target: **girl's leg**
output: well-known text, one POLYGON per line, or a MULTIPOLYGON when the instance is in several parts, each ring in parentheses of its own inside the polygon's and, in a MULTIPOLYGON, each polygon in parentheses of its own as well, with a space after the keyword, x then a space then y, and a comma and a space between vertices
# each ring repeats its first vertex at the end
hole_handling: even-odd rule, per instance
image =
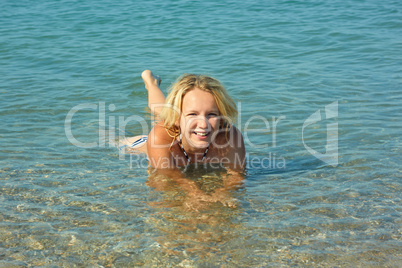
POLYGON ((148 91, 148 106, 153 114, 158 115, 162 109, 163 105, 165 102, 165 97, 159 87, 161 80, 158 76, 154 76, 152 72, 150 70, 146 70, 142 72, 141 76, 144 81, 145 86, 148 91))
MULTIPOLYGON (((150 70, 146 70, 142 72, 141 76, 144 81, 145 86, 148 91, 148 105, 151 110, 151 112, 157 115, 161 112, 162 106, 165 102, 165 98, 162 92, 159 87, 161 80, 158 76, 154 76, 150 70)), ((141 152, 146 153, 147 149, 146 142, 147 135, 140 135, 133 137, 125 138, 119 141, 119 150, 126 152, 141 152)))
POLYGON ((146 144, 147 140, 147 135, 140 135, 133 137, 125 138, 119 142, 119 150, 124 152, 125 153, 131 153, 140 152, 145 153, 147 152, 147 148, 146 144))

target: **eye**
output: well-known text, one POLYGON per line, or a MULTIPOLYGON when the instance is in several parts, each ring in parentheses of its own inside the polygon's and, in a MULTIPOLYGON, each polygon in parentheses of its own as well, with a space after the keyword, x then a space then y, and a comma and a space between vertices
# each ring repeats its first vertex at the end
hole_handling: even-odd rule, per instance
POLYGON ((188 114, 187 115, 187 116, 191 116, 192 117, 198 115, 195 113, 190 113, 188 114))
POLYGON ((213 118, 218 116, 218 114, 216 113, 209 113, 208 116, 208 118, 213 118))

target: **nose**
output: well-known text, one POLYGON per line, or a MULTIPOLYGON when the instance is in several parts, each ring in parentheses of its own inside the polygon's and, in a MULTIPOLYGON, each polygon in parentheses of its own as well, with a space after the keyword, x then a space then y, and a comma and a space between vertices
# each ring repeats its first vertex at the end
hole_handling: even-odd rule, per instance
POLYGON ((207 129, 209 127, 209 123, 207 118, 204 116, 199 116, 197 119, 197 127, 204 129, 207 129))

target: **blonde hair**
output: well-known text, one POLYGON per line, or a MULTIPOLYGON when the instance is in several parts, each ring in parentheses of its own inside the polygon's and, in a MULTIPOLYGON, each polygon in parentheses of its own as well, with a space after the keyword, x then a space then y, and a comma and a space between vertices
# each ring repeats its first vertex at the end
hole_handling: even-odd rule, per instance
POLYGON ((222 118, 221 127, 230 128, 230 127, 236 119, 238 113, 236 105, 223 86, 217 79, 204 75, 184 74, 173 84, 169 90, 169 93, 166 99, 166 105, 162 110, 159 116, 163 120, 163 124, 166 129, 173 133, 176 137, 180 132, 178 124, 182 109, 184 95, 196 88, 212 94, 214 98, 220 114, 222 118))

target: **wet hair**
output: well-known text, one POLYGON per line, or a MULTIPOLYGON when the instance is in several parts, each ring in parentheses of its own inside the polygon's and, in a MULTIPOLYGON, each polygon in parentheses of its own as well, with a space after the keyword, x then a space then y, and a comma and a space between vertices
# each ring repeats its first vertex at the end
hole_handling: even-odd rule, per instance
POLYGON ((159 116, 163 121, 164 127, 176 137, 180 132, 179 126, 178 124, 181 114, 184 96, 190 91, 196 88, 212 94, 214 98, 221 117, 221 123, 219 127, 229 129, 235 120, 238 114, 237 108, 235 103, 229 95, 223 85, 216 79, 205 75, 185 74, 180 77, 177 80, 171 87, 164 106, 159 116))

